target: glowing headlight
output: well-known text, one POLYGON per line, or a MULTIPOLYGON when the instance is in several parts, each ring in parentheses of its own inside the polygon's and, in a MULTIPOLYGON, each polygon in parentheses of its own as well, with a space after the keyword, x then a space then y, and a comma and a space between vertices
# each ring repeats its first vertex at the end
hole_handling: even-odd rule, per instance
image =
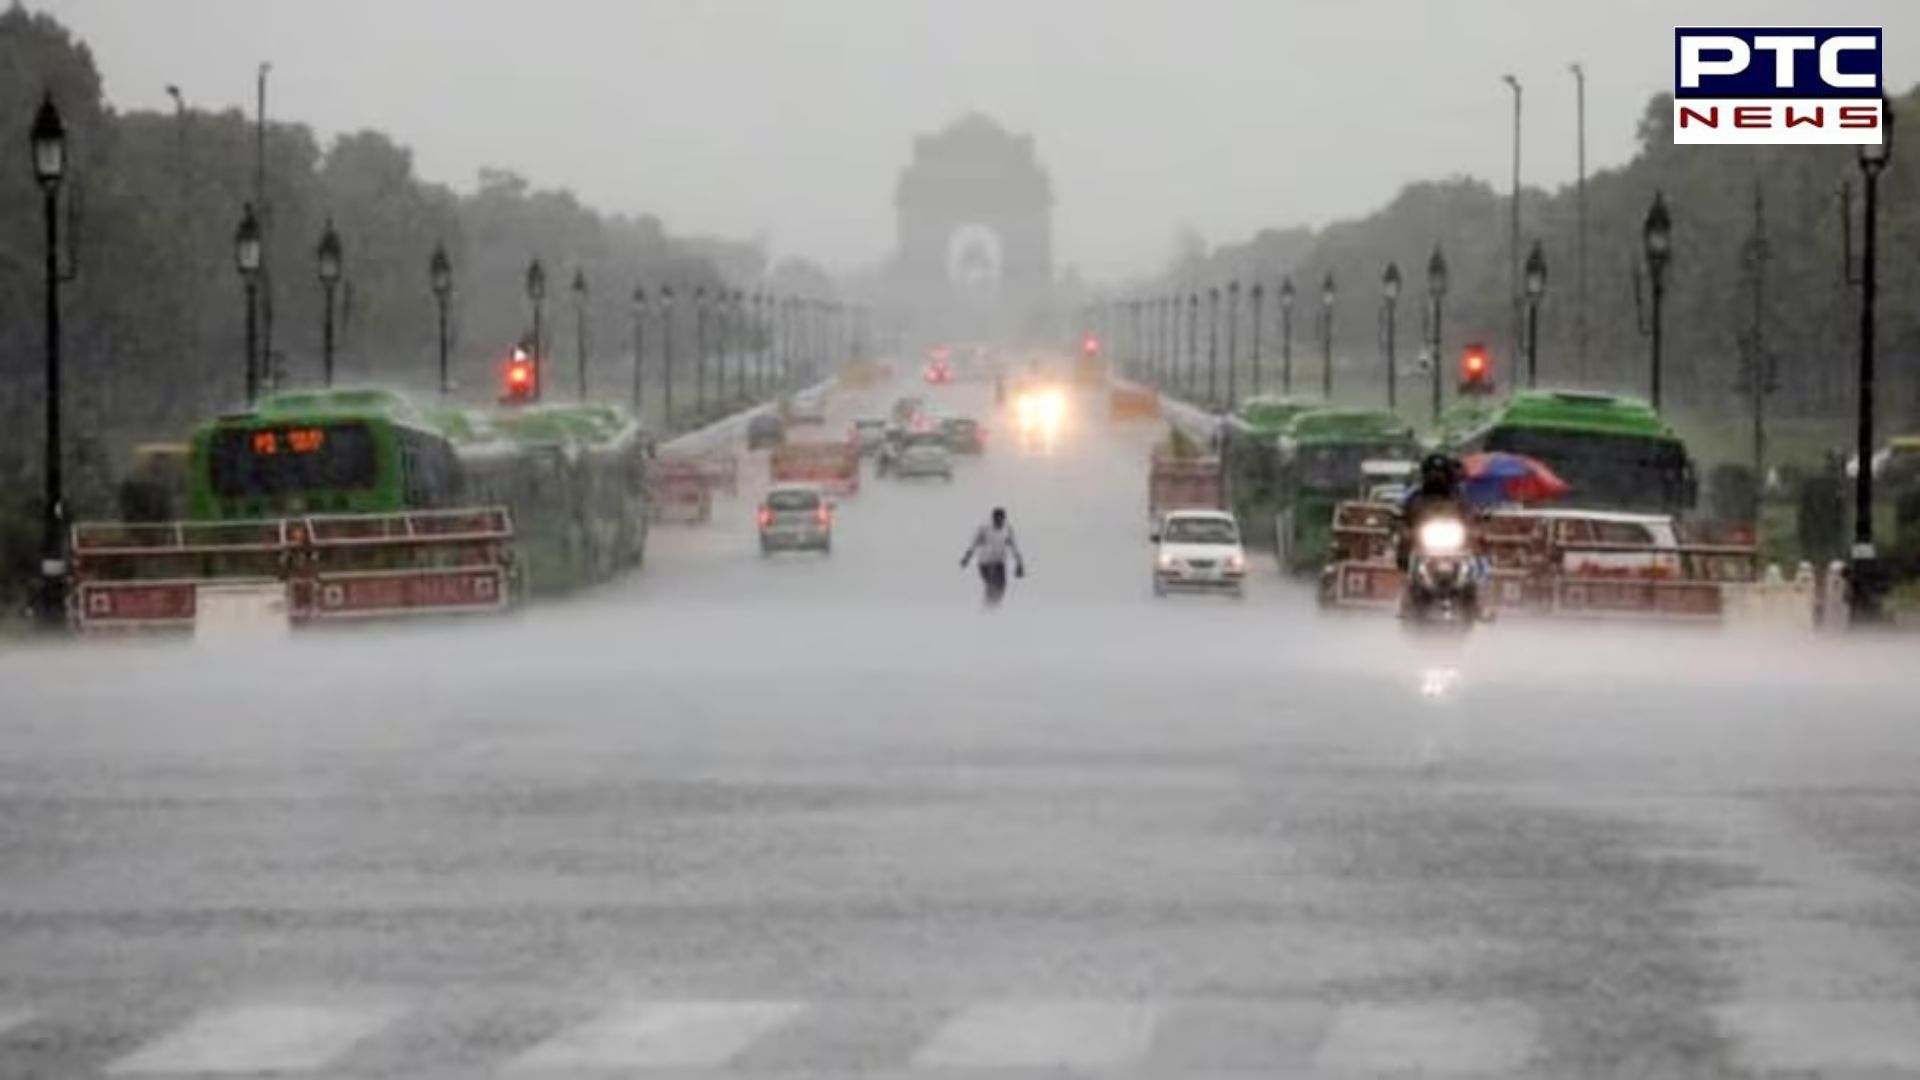
POLYGON ((1466 542, 1466 529, 1462 522, 1453 518, 1436 518, 1426 522, 1420 527, 1419 542, 1421 549, 1426 553, 1438 555, 1457 554, 1463 550, 1466 542))

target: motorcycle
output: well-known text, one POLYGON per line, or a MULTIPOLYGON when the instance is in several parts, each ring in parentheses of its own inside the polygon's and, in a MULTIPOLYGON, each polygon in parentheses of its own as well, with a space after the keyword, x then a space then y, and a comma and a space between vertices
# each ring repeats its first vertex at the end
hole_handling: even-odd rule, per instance
POLYGON ((1448 513, 1427 518, 1418 527, 1410 545, 1406 578, 1400 609, 1401 617, 1416 626, 1446 627, 1464 632, 1480 617, 1478 598, 1480 563, 1468 545, 1468 527, 1463 519, 1448 513))

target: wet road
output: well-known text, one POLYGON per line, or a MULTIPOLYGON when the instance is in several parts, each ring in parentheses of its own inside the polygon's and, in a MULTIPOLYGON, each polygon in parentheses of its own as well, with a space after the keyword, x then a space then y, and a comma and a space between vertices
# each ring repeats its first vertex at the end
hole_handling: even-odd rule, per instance
MULTIPOLYGON (((747 492, 705 530, 663 530, 644 576, 574 603, 487 624, 322 636, 254 649, 108 646, 0 655, 0 1077, 164 1076, 1243 1077, 1290 1075, 1920 1075, 1920 775, 1911 644, 1857 647, 1734 634, 1494 626, 1448 656, 1418 652, 1380 620, 1325 617, 1263 565, 1246 600, 1150 597, 1141 469, 1150 435, 1077 422, 1053 455, 1021 454, 991 416, 993 449, 951 482, 879 483, 842 502, 832 558, 757 555, 747 492), (996 503, 1011 510, 1033 572, 991 613, 956 562, 972 527, 996 503)), ((986 413, 985 391, 961 386, 938 396, 986 413)))

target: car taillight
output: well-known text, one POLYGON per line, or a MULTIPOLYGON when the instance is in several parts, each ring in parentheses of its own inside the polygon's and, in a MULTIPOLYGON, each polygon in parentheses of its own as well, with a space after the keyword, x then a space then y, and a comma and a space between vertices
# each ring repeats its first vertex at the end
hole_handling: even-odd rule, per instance
POLYGON ((770 526, 773 520, 773 512, 769 507, 763 506, 758 510, 758 525, 763 528, 770 526))
POLYGON ((830 520, 830 516, 828 508, 823 505, 816 509, 816 518, 819 524, 824 525, 828 524, 830 520))

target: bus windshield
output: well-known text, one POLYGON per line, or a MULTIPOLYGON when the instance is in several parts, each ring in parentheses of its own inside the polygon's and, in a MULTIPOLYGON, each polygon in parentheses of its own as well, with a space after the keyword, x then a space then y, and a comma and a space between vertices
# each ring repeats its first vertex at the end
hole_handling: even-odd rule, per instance
POLYGON ((1514 427, 1497 428, 1488 434, 1484 448, 1527 455, 1547 465, 1566 481, 1570 490, 1563 502, 1572 506, 1670 513, 1690 508, 1692 497, 1691 473, 1683 446, 1676 439, 1514 427))
POLYGON ((1318 492, 1345 493, 1357 491, 1362 481, 1362 465, 1369 460, 1406 457, 1409 452, 1408 444, 1398 441, 1374 441, 1301 446, 1294 453, 1293 474, 1294 482, 1301 488, 1318 492))
POLYGON ((209 446, 210 480, 215 494, 222 498, 243 498, 322 490, 345 490, 369 488, 377 482, 377 459, 372 432, 363 422, 296 424, 221 429, 213 433, 209 446))

